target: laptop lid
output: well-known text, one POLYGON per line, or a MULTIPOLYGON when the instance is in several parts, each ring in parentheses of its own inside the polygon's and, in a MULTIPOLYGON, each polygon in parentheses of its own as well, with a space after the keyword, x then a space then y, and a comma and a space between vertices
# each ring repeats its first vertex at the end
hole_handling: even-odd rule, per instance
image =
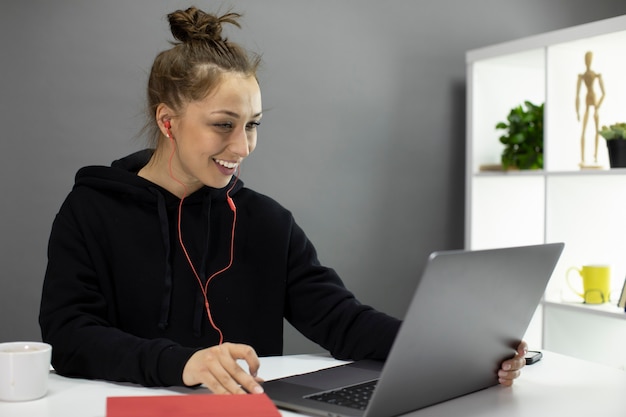
POLYGON ((563 243, 471 251, 442 251, 431 254, 418 284, 404 320, 387 360, 382 368, 377 386, 365 412, 327 404, 305 398, 309 394, 355 383, 377 377, 377 365, 370 360, 264 383, 265 392, 280 407, 313 414, 343 416, 389 417, 415 410, 483 389, 497 384, 497 372, 502 361, 513 356, 518 342, 524 335, 564 247, 563 243))

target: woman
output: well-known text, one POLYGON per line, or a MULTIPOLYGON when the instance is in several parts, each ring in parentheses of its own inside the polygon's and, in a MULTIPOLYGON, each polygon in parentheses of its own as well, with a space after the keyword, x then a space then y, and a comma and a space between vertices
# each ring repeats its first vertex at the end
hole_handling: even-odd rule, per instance
MULTIPOLYGON (((132 382, 152 386, 204 384, 215 393, 263 392, 257 375, 259 355, 282 355, 283 317, 307 337, 329 350, 334 357, 345 359, 385 359, 401 322, 358 302, 333 270, 320 265, 314 248, 287 210, 271 199, 244 187, 238 176, 239 165, 255 148, 262 110, 260 89, 255 76, 259 60, 221 36, 222 24, 237 24, 238 14, 230 13, 219 17, 191 8, 168 15, 172 33, 179 42, 156 57, 148 82, 149 128, 153 130, 154 147, 115 161, 111 167, 86 167, 78 171, 75 184, 54 221, 49 244, 49 260, 44 283, 40 317, 43 339, 53 345, 53 366, 62 375, 132 382), (237 365, 238 358, 247 361, 249 372, 237 365)), ((499 374, 501 383, 509 386, 522 369, 525 344, 521 343, 516 357, 503 363, 499 374)))

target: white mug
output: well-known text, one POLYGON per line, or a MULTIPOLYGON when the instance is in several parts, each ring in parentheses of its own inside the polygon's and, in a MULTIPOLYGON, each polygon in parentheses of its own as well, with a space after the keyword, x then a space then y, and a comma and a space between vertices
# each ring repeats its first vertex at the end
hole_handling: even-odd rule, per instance
POLYGON ((41 398, 47 393, 52 348, 49 344, 38 342, 8 342, 0 344, 0 401, 26 401, 41 398))

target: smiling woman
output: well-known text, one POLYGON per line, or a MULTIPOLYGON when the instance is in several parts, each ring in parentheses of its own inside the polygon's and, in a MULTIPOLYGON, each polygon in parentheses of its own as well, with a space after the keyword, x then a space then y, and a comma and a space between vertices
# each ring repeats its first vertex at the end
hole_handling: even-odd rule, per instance
POLYGON ((152 133, 154 148, 140 151, 114 162, 111 167, 91 166, 79 170, 73 190, 66 199, 54 223, 49 243, 49 260, 43 289, 40 319, 43 337, 54 346, 52 363, 59 374, 139 383, 145 385, 193 385, 203 383, 215 392, 257 392, 261 390, 256 374, 259 364, 257 355, 281 355, 284 319, 339 358, 385 358, 401 322, 358 302, 332 269, 320 266, 314 247, 286 209, 273 200, 245 187, 237 175, 241 162, 255 149, 262 111, 261 92, 255 75, 259 60, 221 36, 223 24, 237 24, 238 13, 215 16, 191 7, 168 15, 173 35, 180 42, 157 55, 148 80, 148 128, 152 133), (250 368, 245 372, 236 361, 243 358, 250 368))
POLYGON ((196 101, 186 101, 177 108, 162 102, 156 106, 155 122, 162 130, 155 152, 149 163, 139 171, 139 175, 160 185, 181 198, 205 186, 222 188, 227 185, 241 163, 256 148, 257 130, 262 115, 261 96, 260 89, 255 77, 237 72, 228 72, 219 77, 219 82, 206 97, 196 101))
MULTIPOLYGON (((53 365, 60 375, 133 382, 145 385, 204 385, 216 393, 262 392, 257 375, 259 356, 282 355, 284 319, 335 357, 345 359, 385 359, 400 327, 400 321, 359 302, 333 269, 321 265, 312 243, 287 209, 271 198, 245 187, 237 175, 241 163, 255 149, 262 110, 261 94, 256 78, 258 59, 221 36, 223 24, 237 25, 238 13, 216 16, 192 8, 168 14, 171 30, 178 43, 157 55, 148 82, 149 129, 153 134, 153 148, 142 150, 114 162, 110 167, 90 166, 78 170, 74 187, 65 200, 53 224, 39 320, 44 340, 53 345, 53 365), (247 371, 238 364, 239 358, 247 362, 247 371)), ((508 385, 520 374, 525 344, 521 344, 517 356, 504 362, 496 378, 508 385)))
POLYGON ((229 13, 219 17, 191 8, 168 15, 173 36, 179 41, 174 47, 159 54, 154 61, 148 82, 148 118, 146 128, 151 131, 156 141, 154 154, 149 163, 139 171, 139 175, 160 185, 179 197, 183 197, 205 186, 220 188, 226 187, 239 165, 256 147, 256 129, 261 117, 261 93, 256 77, 260 57, 251 57, 243 48, 222 38, 222 24, 238 25, 239 14, 229 13))

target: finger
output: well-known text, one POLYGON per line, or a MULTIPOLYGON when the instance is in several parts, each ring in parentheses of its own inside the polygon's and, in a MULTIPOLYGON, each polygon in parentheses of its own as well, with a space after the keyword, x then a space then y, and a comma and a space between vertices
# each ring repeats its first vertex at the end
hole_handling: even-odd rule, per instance
MULTIPOLYGON (((203 383, 212 393, 217 394, 234 394, 238 393, 243 394, 243 389, 241 393, 236 390, 240 388, 236 383, 231 384, 229 389, 228 377, 227 379, 222 375, 221 379, 213 373, 208 373, 205 375, 203 375, 203 383)), ((232 381, 232 378, 229 379, 232 381)))
POLYGON ((529 349, 527 344, 525 341, 521 341, 519 345, 518 346, 517 351, 520 356, 526 356, 524 355, 528 352, 528 348, 529 349))
POLYGON ((240 387, 237 384, 223 367, 222 364, 220 349, 218 348, 211 348, 204 352, 203 358, 203 367, 198 376, 199 382, 208 388, 212 393, 217 394, 236 393, 240 387))
POLYGON ((210 388, 212 392, 216 393, 241 394, 246 394, 247 392, 242 386, 236 379, 236 377, 227 372, 223 368, 213 372, 214 382, 214 389, 210 388))
POLYGON ((510 359, 503 362, 501 370, 502 369, 506 371, 513 370, 519 370, 525 366, 525 356, 528 351, 528 346, 525 341, 521 341, 518 346, 514 357, 510 359))
POLYGON ((203 352, 202 361, 204 369, 200 374, 198 382, 203 384, 214 393, 221 394, 229 393, 236 394, 243 394, 247 392, 259 393, 264 391, 256 377, 249 374, 238 365, 237 360, 242 359, 246 361, 250 369, 256 373, 258 370, 260 363, 255 351, 250 346, 229 343, 225 343, 208 349, 203 352))
POLYGON ((503 385, 507 386, 511 386, 513 384, 514 380, 520 376, 520 372, 519 370, 515 371, 509 371, 499 370, 498 375, 498 382, 503 385))
POLYGON ((260 365, 260 361, 255 351, 252 347, 248 345, 236 344, 228 344, 228 343, 224 345, 230 351, 230 356, 236 359, 244 360, 247 363, 250 375, 257 376, 260 365))
POLYGON ((260 385, 260 377, 258 381, 255 375, 251 375, 242 368, 237 361, 240 359, 245 360, 252 371, 257 373, 260 363, 255 351, 250 346, 238 344, 224 343, 213 351, 215 360, 210 362, 209 367, 209 373, 212 377, 205 380, 208 388, 217 393, 223 392, 227 393, 242 394, 247 392, 254 393, 262 393, 263 389, 260 385))
POLYGON ((246 391, 250 393, 262 393, 263 389, 260 384, 261 379, 257 377, 257 373, 260 366, 260 361, 253 348, 247 345, 228 344, 224 346, 229 353, 223 357, 224 361, 223 366, 230 374, 237 384, 246 391), (243 360, 248 364, 249 374, 237 363, 237 359, 243 360))
POLYGON ((245 373, 237 364, 234 358, 230 356, 229 346, 220 345, 203 351, 202 362, 203 369, 198 376, 199 382, 203 384, 215 394, 224 394, 228 393, 237 394, 244 394, 245 390, 241 387, 240 383, 236 381, 233 375, 238 372, 245 373))
POLYGON ((502 362, 501 369, 504 371, 516 371, 522 369, 525 365, 525 358, 526 357, 517 355, 513 358, 502 362))

